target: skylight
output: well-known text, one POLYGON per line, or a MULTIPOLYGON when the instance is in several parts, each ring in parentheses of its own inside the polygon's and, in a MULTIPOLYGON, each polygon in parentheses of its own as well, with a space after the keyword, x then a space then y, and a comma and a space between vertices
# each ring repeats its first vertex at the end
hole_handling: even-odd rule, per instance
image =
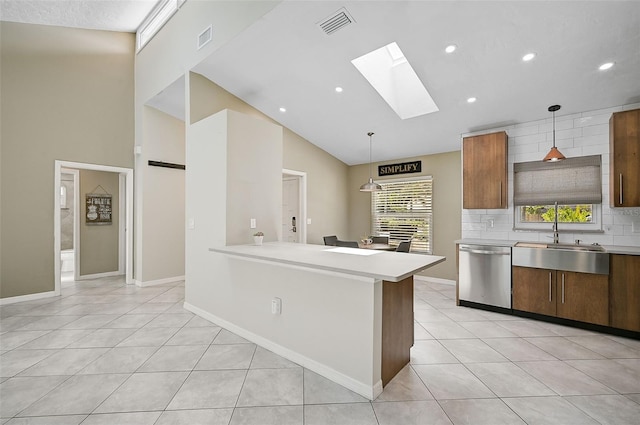
POLYGON ((353 64, 396 113, 402 119, 406 119, 435 112, 439 110, 437 106, 420 80, 401 50, 397 43, 393 42, 383 47, 352 60, 353 64))

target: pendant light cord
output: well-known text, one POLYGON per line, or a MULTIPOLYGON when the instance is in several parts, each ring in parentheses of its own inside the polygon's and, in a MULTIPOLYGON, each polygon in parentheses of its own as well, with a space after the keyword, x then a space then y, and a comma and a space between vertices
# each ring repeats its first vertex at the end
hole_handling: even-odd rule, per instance
POLYGON ((372 135, 374 134, 373 132, 369 132, 368 135, 370 138, 370 154, 369 169, 370 179, 372 179, 372 135))

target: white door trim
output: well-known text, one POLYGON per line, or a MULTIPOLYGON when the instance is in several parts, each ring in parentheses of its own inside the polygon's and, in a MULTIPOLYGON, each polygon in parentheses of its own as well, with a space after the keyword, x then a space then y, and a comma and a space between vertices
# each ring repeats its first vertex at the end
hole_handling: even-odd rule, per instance
POLYGON ((282 169, 283 176, 293 176, 299 178, 299 203, 300 219, 298 225, 299 234, 300 238, 299 243, 303 244, 307 244, 307 173, 299 171, 287 169, 282 169))
MULTIPOLYGON (((102 165, 58 160, 54 160, 54 164, 54 270, 55 284, 54 291, 55 295, 60 295, 61 288, 60 269, 60 240, 61 236, 60 221, 60 192, 61 172, 62 168, 68 168, 110 172, 117 173, 124 177, 125 192, 124 197, 125 201, 124 204, 125 215, 124 220, 120 220, 121 226, 121 230, 125 235, 125 243, 124 262, 125 266, 126 284, 133 284, 133 232, 131 231, 133 228, 133 169, 102 165)), ((79 262, 74 265, 79 270, 79 262)), ((79 188, 74 192, 79 193, 79 188)))
MULTIPOLYGON (((79 234, 80 228, 79 226, 80 220, 79 187, 79 169, 68 169, 61 166, 61 173, 73 174, 74 189, 73 200, 74 204, 73 219, 74 217, 73 226, 73 236, 74 258, 74 280, 78 281, 79 277, 80 251, 80 239, 79 234)), ((60 257, 59 255, 53 258, 55 262, 60 262, 60 257)), ((58 222, 60 225, 60 218, 58 218, 58 222)))

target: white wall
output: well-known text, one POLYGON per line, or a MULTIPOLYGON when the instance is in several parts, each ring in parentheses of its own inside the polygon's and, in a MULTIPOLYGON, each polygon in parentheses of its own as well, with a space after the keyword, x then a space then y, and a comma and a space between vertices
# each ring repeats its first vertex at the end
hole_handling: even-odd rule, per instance
MULTIPOLYGON (((602 190, 603 198, 602 211, 603 233, 560 233, 560 242, 573 243, 574 239, 579 239, 584 243, 599 243, 603 245, 640 246, 640 233, 632 233, 632 223, 637 222, 636 228, 640 228, 640 208, 609 208, 609 120, 613 112, 640 108, 639 103, 569 115, 556 115, 556 145, 566 158, 602 154, 602 190)), ((508 161, 509 184, 508 196, 509 208, 504 210, 462 210, 462 237, 488 239, 518 241, 534 241, 549 242, 547 236, 551 235, 551 225, 546 232, 513 230, 514 213, 513 200, 513 162, 524 162, 541 160, 552 146, 552 117, 543 120, 528 122, 511 126, 485 130, 477 133, 466 134, 462 137, 505 130, 509 136, 508 147, 509 152, 508 161), (494 228, 489 227, 488 220, 494 220, 494 228)))
POLYGON ((149 160, 181 164, 185 164, 185 127, 184 122, 151 107, 144 107, 144 146, 141 153, 137 157, 137 172, 144 176, 139 187, 143 193, 142 204, 137 206, 142 219, 140 224, 142 237, 138 244, 141 248, 139 252, 142 268, 136 272, 136 280, 142 285, 184 278, 185 220, 184 202, 185 196, 185 170, 154 167, 148 165, 149 160))
POLYGON ((227 216, 226 239, 227 245, 253 243, 253 232, 263 231, 265 241, 281 241, 282 197, 283 128, 262 119, 227 110, 227 195, 226 200, 227 216), (256 229, 250 229, 250 218, 256 219, 256 229))
MULTIPOLYGON (((208 249, 233 243, 251 243, 253 230, 248 227, 251 214, 264 224, 273 223, 275 236, 281 219, 281 191, 282 145, 281 128, 265 121, 228 110, 224 110, 187 127, 186 172, 186 220, 193 223, 193 229, 188 228, 186 234, 186 280, 185 301, 233 323, 237 320, 232 288, 226 269, 208 249), (246 127, 249 132, 263 133, 263 137, 258 140, 251 138, 242 143, 243 150, 229 144, 239 142, 238 137, 243 130, 231 128, 231 124, 236 127, 246 127), (251 145, 263 145, 256 148, 258 154, 267 149, 275 151, 273 157, 267 156, 262 162, 260 157, 253 155, 251 145), (245 174, 230 170, 235 167, 244 167, 244 163, 254 168, 245 174), (254 190, 263 191, 261 197, 251 197, 254 190), (234 219, 228 216, 237 214, 248 218, 234 219), (244 192, 242 196, 231 192, 238 191, 244 192), (237 174, 242 174, 242 180, 237 180, 237 174), (279 129, 281 138, 276 137, 279 129)), ((269 227, 262 231, 269 235, 269 227)))

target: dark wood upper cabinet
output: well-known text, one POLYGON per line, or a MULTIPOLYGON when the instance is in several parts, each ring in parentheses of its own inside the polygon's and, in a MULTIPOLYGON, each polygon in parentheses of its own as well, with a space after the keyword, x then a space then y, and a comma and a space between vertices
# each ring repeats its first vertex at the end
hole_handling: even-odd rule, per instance
POLYGON ((613 113, 610 122, 610 203, 611 207, 640 207, 640 109, 613 113))
POLYGON ((507 209, 507 169, 508 137, 505 131, 463 138, 463 209, 507 209))

